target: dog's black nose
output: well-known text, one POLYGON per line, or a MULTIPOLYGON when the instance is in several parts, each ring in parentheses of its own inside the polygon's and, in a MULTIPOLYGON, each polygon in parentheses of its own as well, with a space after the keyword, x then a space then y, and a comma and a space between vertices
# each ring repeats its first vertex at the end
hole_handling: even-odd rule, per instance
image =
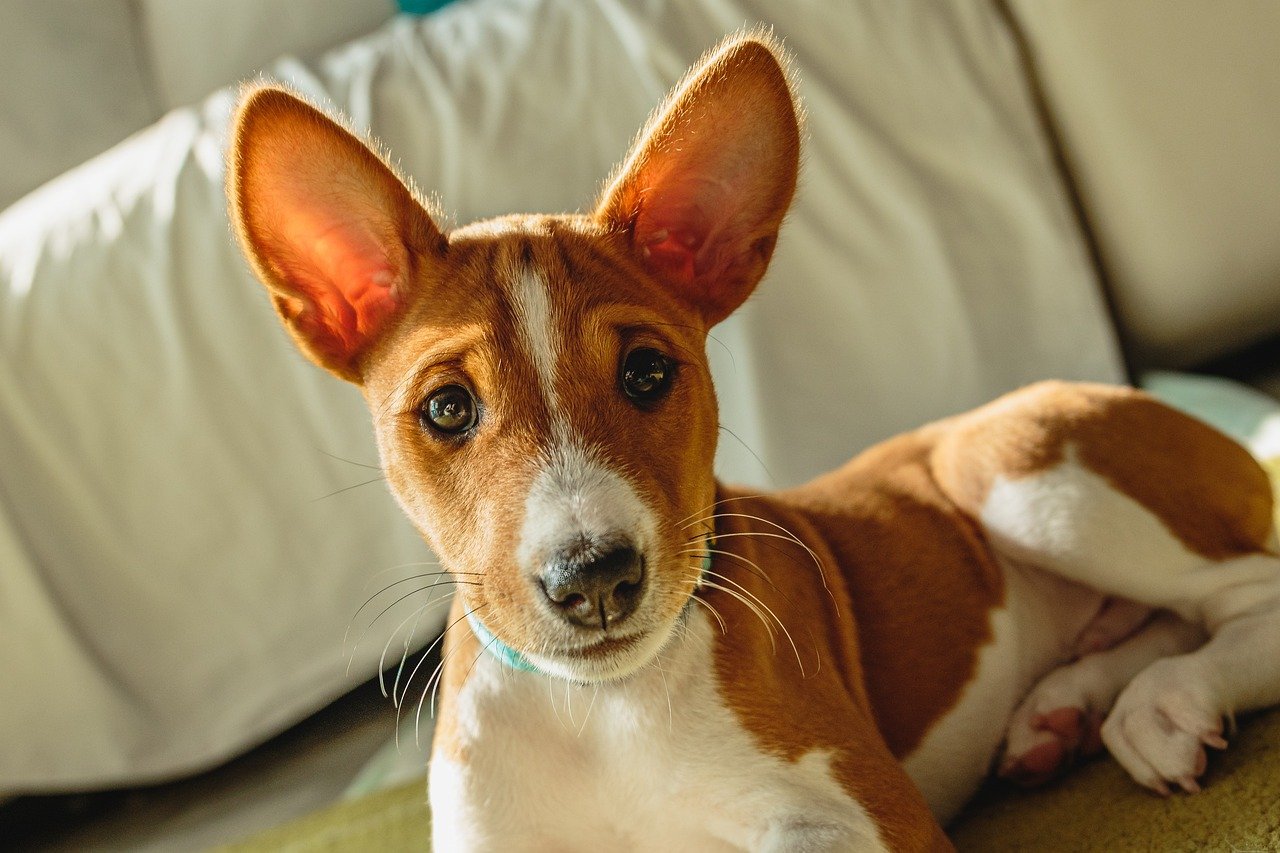
POLYGON ((549 565, 541 577, 542 588, 549 602, 571 623, 580 627, 605 629, 625 619, 634 611, 642 596, 644 577, 644 563, 637 551, 629 545, 597 547, 584 544, 561 552, 549 565))

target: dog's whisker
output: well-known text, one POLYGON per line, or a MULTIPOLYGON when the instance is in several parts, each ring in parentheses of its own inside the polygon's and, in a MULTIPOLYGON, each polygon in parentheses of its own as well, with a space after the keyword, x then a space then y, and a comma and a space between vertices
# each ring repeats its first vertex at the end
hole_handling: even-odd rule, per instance
POLYGON ((785 636, 793 649, 802 678, 807 678, 805 667, 796 644, 789 630, 778 616, 775 611, 754 593, 738 582, 720 573, 707 569, 706 574, 716 577, 734 586, 771 616, 785 636))
MULTIPOLYGON (((390 634, 379 659, 378 674, 379 687, 383 696, 392 698, 395 705, 395 695, 393 690, 389 695, 385 683, 385 672, 386 668, 385 661, 386 654, 395 637, 408 621, 417 617, 425 610, 436 607, 450 600, 446 595, 430 599, 403 619, 390 634)), ((412 638, 406 637, 406 653, 412 638)), ((355 649, 353 649, 352 660, 354 657, 355 649)))
MULTIPOLYGON (((722 341, 714 335, 705 332, 698 327, 687 324, 671 323, 653 323, 652 325, 660 327, 666 327, 687 329, 700 334, 704 334, 706 338, 713 341, 723 348, 730 359, 733 367, 736 373, 736 360, 730 348, 722 341)), ((684 347, 678 347, 683 351, 688 352, 684 347)))
POLYGON ((415 561, 400 564, 379 570, 369 575, 361 588, 361 592, 366 592, 373 582, 384 575, 401 569, 427 566, 439 568, 444 572, 457 576, 470 577, 480 577, 484 573, 478 572, 457 571, 450 569, 444 569, 440 561, 428 560, 426 561, 415 561))
POLYGON ((720 423, 717 428, 727 433, 737 441, 755 460, 759 465, 772 485, 776 488, 776 479, 758 454, 742 439, 732 430, 720 423))
POLYGON ((367 576, 365 581, 362 585, 361 592, 366 592, 373 583, 379 578, 386 574, 407 568, 428 566, 439 567, 442 565, 437 561, 424 560, 426 561, 413 561, 399 564, 378 570, 367 576))
POLYGON ((598 697, 600 686, 597 682, 594 689, 592 699, 589 705, 583 721, 577 732, 577 736, 580 740, 582 734, 585 729, 591 715, 597 697, 598 697))
MULTIPOLYGON (((727 637, 728 633, 726 625, 720 613, 708 602, 701 598, 694 596, 693 601, 702 605, 710 612, 719 624, 722 636, 727 637)), ((711 640, 705 637, 701 637, 691 631, 686 631, 684 637, 698 639, 702 644, 704 650, 710 649, 711 640)))
MULTIPOLYGON (((436 706, 436 695, 443 678, 445 665, 448 659, 457 652, 458 646, 447 655, 443 657, 432 678, 428 679, 418 703, 418 718, 420 719, 421 708, 429 687, 431 695, 431 704, 433 717, 436 706)), ((497 633, 496 632, 489 642, 485 644, 482 652, 497 640, 497 633)), ((502 625, 500 621, 496 626, 492 623, 488 626, 493 630, 501 630, 502 625)), ((486 604, 474 609, 470 613, 475 614, 488 605, 486 604)), ((465 614, 458 621, 465 618, 465 614)), ((418 725, 415 721, 415 730, 418 725)))
MULTIPOLYGON (((784 526, 774 521, 754 514, 739 512, 718 512, 708 516, 697 519, 685 526, 690 526, 694 523, 709 522, 724 518, 740 518, 763 523, 781 532, 784 538, 804 548, 817 561, 817 554, 792 531, 784 526)), ((753 533, 758 531, 745 531, 753 533)), ((738 535, 733 533, 725 535, 738 535)))
MULTIPOLYGON (((398 632, 407 622, 420 614, 426 607, 430 606, 430 602, 420 606, 410 613, 408 617, 396 626, 390 634, 379 658, 379 664, 377 668, 380 691, 383 697, 388 696, 384 681, 385 659, 387 653, 398 632)), ((354 659, 354 655, 348 659, 347 670, 348 675, 354 659)), ((410 640, 406 639, 406 649, 410 640)))
POLYGON ((316 448, 318 452, 332 459, 363 468, 380 471, 382 470, 380 466, 359 462, 345 458, 319 448, 316 448))
POLYGON ((752 499, 757 499, 767 497, 765 494, 753 494, 720 499, 697 510, 675 523, 677 527, 684 527, 691 520, 716 507, 726 503, 752 499))
MULTIPOLYGON (((414 622, 403 643, 401 659, 396 669, 396 674, 392 684, 391 693, 394 705, 394 698, 398 692, 399 684, 406 665, 412 643, 424 612, 431 606, 429 604, 419 608, 414 622)), ((379 671, 381 680, 381 676, 384 671, 382 659, 380 659, 379 671)), ((384 657, 390 644, 390 639, 383 651, 384 657)))
POLYGON ((771 538, 791 542, 802 548, 809 554, 818 570, 824 589, 832 599, 833 603, 836 607, 837 617, 839 613, 839 606, 835 599, 828 583, 824 567, 820 558, 816 552, 793 533, 780 525, 766 519, 744 514, 725 513, 719 517, 731 517, 737 515, 747 518, 753 518, 771 525, 784 533, 779 534, 763 531, 753 531, 731 532, 718 535, 717 539, 748 537, 771 538))
MULTIPOLYGON (((404 689, 397 694, 401 673, 407 660, 408 650, 407 646, 393 684, 391 697, 393 702, 393 706, 398 708, 404 701, 408 694, 410 684, 419 667, 436 643, 443 639, 444 631, 440 636, 422 652, 422 657, 414 668, 405 684, 404 689)), ((444 595, 423 606, 430 610, 434 610, 443 604, 452 604, 451 596, 444 595)))
POLYGON ((821 672, 822 664, 822 660, 821 649, 818 643, 811 627, 806 625, 806 630, 809 635, 812 646, 815 652, 815 658, 817 663, 817 667, 813 674, 815 676, 821 672))
MULTIPOLYGON (((407 680, 400 701, 396 704, 397 712, 396 718, 398 727, 400 716, 400 712, 416 674, 427 659, 431 651, 444 640, 449 631, 455 628, 467 618, 467 614, 465 613, 452 621, 442 632, 424 651, 422 656, 407 680)), ((429 678, 423 690, 424 697, 433 680, 442 672, 446 661, 453 652, 448 655, 443 655, 429 678)), ((471 613, 477 613, 487 608, 488 604, 483 604, 471 610, 471 613)), ((417 726, 415 722, 415 740, 417 736, 417 726)), ((432 712, 434 716, 434 697, 432 712)))
MULTIPOLYGON (((409 582, 433 577, 437 579, 430 585, 414 591, 418 592, 434 588, 441 577, 450 576, 450 572, 430 572, 405 577, 385 586, 377 592, 367 598, 357 609, 349 621, 343 637, 343 647, 345 648, 351 628, 360 615, 375 599, 388 592, 395 587, 409 582)), ((474 581, 452 581, 457 584, 467 585, 479 585, 474 581)))
POLYGON ((705 554, 712 554, 735 558, 744 564, 748 572, 762 579, 781 595, 791 601, 790 597, 774 582, 759 564, 740 554, 722 549, 708 548, 704 551, 694 550, 684 550, 676 553, 692 556, 701 556, 705 554))
POLYGON ((674 723, 673 704, 669 686, 667 681, 665 669, 660 664, 657 666, 663 685, 668 708, 669 724, 669 732, 674 731, 674 723))
POLYGON ((548 698, 549 703, 555 717, 562 730, 567 729, 555 703, 553 687, 555 679, 547 678, 548 698))
MULTIPOLYGON (((777 543, 761 538, 755 543, 802 569, 806 569, 808 561, 802 561, 798 555, 790 552, 777 543)), ((697 553, 705 553, 705 548, 709 543, 706 536, 702 534, 698 534, 682 543, 682 547, 688 549, 695 545, 702 546, 703 550, 697 551, 697 553)), ((751 531, 744 531, 732 534, 749 537, 755 534, 751 531)))
MULTIPOLYGON (((400 596, 385 607, 375 616, 363 630, 352 647, 351 656, 353 658, 361 643, 375 624, 388 612, 401 602, 413 596, 423 592, 428 592, 435 589, 441 580, 437 578, 433 583, 425 587, 420 587, 400 596)), ((451 581, 450 586, 459 583, 456 581, 451 581)), ((348 627, 354 622, 354 615, 348 627)), ((473 585, 468 582, 462 585, 473 585)))
POLYGON ((359 483, 338 489, 338 490, 312 500, 313 503, 333 497, 339 494, 371 484, 385 481, 385 476, 381 476, 359 483))
POLYGON ((375 422, 382 419, 386 415, 388 410, 392 403, 400 398, 401 394, 410 383, 417 379, 417 371, 409 371, 393 388, 383 399, 379 405, 374 418, 375 422))
POLYGON ((775 656, 777 652, 776 640, 773 628, 771 624, 760 609, 747 598, 731 588, 705 579, 703 585, 709 588, 718 590, 738 600, 760 619, 765 628, 770 641, 771 648, 775 656))
MULTIPOLYGON (((472 670, 491 645, 498 640, 495 635, 482 647, 473 660, 460 683, 459 690, 464 685, 472 670)), ((419 700, 415 714, 415 744, 421 749, 420 734, 420 725, 423 702, 427 696, 424 689, 422 696, 419 700)), ((432 696, 432 707, 434 711, 436 697, 433 689, 432 696)), ((436 684, 437 688, 441 679, 437 679, 436 684)))

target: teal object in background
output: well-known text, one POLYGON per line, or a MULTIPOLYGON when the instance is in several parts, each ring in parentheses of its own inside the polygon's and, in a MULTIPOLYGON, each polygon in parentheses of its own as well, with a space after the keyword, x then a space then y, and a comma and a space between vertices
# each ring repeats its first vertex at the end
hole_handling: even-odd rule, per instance
POLYGON ((1272 457, 1275 437, 1280 431, 1280 408, 1275 399, 1261 392, 1231 380, 1212 376, 1160 371, 1152 371, 1141 375, 1139 385, 1169 405, 1206 422, 1262 455, 1272 457), (1260 448, 1256 445, 1267 433, 1271 433, 1264 447, 1260 448))
POLYGON ((455 1, 453 0, 398 0, 399 10, 403 13, 419 15, 424 15, 438 10, 455 1))

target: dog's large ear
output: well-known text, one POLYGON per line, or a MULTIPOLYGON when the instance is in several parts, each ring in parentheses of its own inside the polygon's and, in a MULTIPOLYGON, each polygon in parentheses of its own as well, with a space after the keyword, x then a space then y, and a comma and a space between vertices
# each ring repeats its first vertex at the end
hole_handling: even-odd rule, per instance
POLYGON ((796 185, 800 140, 797 110, 775 44, 766 36, 753 35, 729 40, 712 52, 682 81, 652 116, 624 163, 606 188, 595 216, 609 227, 625 232, 642 263, 656 276, 701 310, 709 326, 722 320, 747 298, 765 271, 796 185))
POLYGON ((415 267, 444 252, 446 240, 406 186, 367 145, 313 107, 281 89, 264 87, 251 90, 243 100, 234 122, 228 191, 232 215, 243 249, 272 296, 279 314, 301 348, 317 363, 346 380, 362 382, 362 361, 405 304, 415 267))

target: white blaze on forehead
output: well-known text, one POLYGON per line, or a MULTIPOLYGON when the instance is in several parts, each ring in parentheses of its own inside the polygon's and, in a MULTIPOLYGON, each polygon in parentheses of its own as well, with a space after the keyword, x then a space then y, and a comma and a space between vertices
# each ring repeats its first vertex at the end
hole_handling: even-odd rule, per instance
POLYGON ((512 301, 519 335, 535 370, 543 396, 554 418, 558 410, 554 392, 556 371, 560 350, 550 293, 545 278, 536 270, 524 268, 513 283, 511 290, 512 301))
POLYGON ((526 500, 525 513, 517 553, 518 562, 526 572, 535 573, 559 550, 585 538, 591 540, 626 538, 642 554, 653 541, 656 531, 654 516, 628 480, 576 443, 564 442, 555 447, 536 476, 526 500))
POLYGON ((555 396, 555 381, 561 350, 560 337, 547 280, 536 270, 525 267, 511 286, 512 301, 521 341, 531 361, 550 414, 549 450, 526 498, 525 515, 516 556, 523 570, 536 574, 557 551, 582 540, 626 539, 642 554, 653 541, 656 528, 654 516, 627 479, 601 461, 597 454, 588 451, 574 433, 555 396))

